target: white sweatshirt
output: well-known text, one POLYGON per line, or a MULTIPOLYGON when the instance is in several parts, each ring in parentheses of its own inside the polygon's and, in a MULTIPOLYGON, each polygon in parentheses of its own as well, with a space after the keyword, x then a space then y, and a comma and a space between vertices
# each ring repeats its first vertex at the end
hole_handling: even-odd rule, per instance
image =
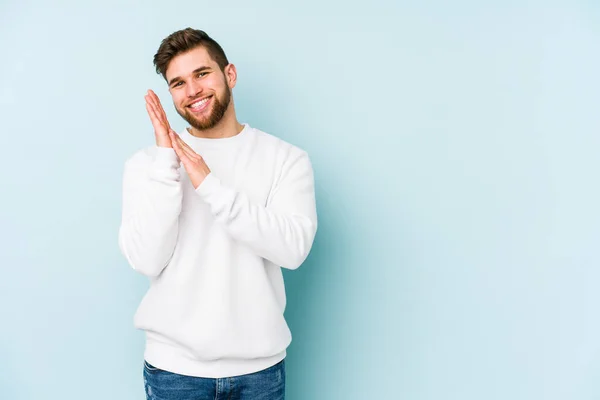
POLYGON ((173 149, 153 146, 139 151, 126 161, 124 171, 122 220, 119 232, 119 245, 130 266, 150 278, 150 286, 134 316, 134 326, 146 332, 145 360, 158 368, 185 375, 213 378, 233 376, 255 372, 272 366, 285 357, 291 334, 283 315, 287 303, 281 267, 295 270, 303 263, 311 248, 317 228, 313 170, 306 152, 280 139, 246 125, 237 136, 220 139, 196 138, 184 130, 179 136, 204 159, 211 171, 196 191, 173 149))

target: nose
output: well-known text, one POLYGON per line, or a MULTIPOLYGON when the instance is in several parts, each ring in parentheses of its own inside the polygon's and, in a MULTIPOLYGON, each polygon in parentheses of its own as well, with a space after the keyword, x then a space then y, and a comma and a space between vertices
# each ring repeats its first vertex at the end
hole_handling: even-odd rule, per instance
POLYGON ((186 95, 190 98, 192 99, 196 97, 202 92, 202 88, 200 84, 194 81, 191 81, 186 87, 186 95))

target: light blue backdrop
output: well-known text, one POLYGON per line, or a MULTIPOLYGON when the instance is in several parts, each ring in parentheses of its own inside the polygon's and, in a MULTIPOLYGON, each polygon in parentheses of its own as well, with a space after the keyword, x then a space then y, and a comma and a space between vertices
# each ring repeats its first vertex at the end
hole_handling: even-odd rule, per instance
POLYGON ((240 74, 234 94, 240 119, 308 150, 315 168, 320 226, 312 254, 299 270, 285 274, 290 299, 286 315, 294 334, 288 361, 288 399, 533 400, 600 399, 600 191, 599 186, 600 157, 600 6, 596 1, 393 2, 306 1, 287 4, 259 1, 100 2, 4 0, 0 5, 0 131, 2 136, 0 222, 2 273, 0 285, 0 399, 115 400, 144 399, 141 369, 143 334, 132 327, 133 314, 147 286, 147 280, 130 269, 117 248, 123 160, 154 139, 142 96, 151 87, 162 99, 177 130, 185 126, 174 111, 162 79, 153 71, 152 58, 163 36, 187 26, 204 29, 222 44, 240 74))

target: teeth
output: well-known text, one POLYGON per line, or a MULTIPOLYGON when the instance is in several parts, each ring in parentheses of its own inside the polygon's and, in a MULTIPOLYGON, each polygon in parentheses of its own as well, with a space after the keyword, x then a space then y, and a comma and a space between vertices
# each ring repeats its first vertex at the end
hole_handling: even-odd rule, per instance
POLYGON ((198 102, 194 103, 189 106, 192 108, 197 108, 205 104, 208 100, 208 98, 206 98, 198 102))

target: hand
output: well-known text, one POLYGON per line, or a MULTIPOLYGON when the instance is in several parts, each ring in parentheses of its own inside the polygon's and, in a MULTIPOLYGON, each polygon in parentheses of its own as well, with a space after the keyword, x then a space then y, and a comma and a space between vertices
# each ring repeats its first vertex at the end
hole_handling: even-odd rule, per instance
POLYGON ((169 133, 172 146, 185 168, 195 189, 202 183, 204 179, 211 171, 202 157, 195 152, 181 139, 177 133, 176 133, 170 128, 169 133))
POLYGON ((151 120, 155 133, 155 137, 157 146, 162 147, 173 148, 169 134, 170 126, 163 108, 157 95, 152 90, 148 90, 148 92, 145 96, 146 104, 146 108, 151 120))

